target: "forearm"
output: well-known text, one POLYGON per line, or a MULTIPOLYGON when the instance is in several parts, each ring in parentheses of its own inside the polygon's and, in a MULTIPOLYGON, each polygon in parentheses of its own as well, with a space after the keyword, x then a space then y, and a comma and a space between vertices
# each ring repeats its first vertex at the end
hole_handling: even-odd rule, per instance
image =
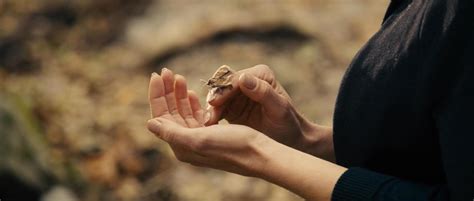
POLYGON ((303 134, 300 139, 298 144, 295 148, 306 153, 331 162, 335 162, 335 157, 333 141, 333 131, 332 127, 329 127, 318 125, 300 117, 301 127, 302 125, 303 134))
POLYGON ((346 170, 346 168, 337 165, 283 145, 276 143, 267 143, 268 145, 262 147, 262 155, 264 158, 265 164, 259 174, 261 178, 285 188, 295 193, 308 200, 312 200, 316 201, 323 200, 330 200, 335 185, 339 178, 346 170))

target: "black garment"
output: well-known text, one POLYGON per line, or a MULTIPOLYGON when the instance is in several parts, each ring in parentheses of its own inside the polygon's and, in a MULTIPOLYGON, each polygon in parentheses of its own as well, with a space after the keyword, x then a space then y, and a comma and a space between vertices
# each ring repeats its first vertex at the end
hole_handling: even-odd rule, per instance
POLYGON ((337 100, 334 121, 334 143, 337 163, 350 168, 338 181, 332 196, 332 200, 401 200, 406 201, 429 200, 474 200, 474 34, 474 0, 392 0, 381 28, 359 52, 351 64, 344 77, 337 100))

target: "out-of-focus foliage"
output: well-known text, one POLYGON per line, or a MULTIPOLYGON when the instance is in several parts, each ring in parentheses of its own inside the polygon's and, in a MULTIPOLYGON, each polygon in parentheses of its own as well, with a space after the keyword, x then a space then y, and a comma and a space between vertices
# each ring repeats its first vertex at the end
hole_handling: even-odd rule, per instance
MULTIPOLYGON (((9 175, 41 193, 44 201, 64 200, 300 200, 295 196, 280 188, 257 179, 243 177, 219 171, 197 168, 177 162, 167 146, 147 132, 144 124, 149 116, 147 101, 147 85, 149 74, 165 66, 188 78, 190 88, 203 94, 202 84, 198 80, 208 78, 219 65, 226 64, 238 70, 261 63, 272 66, 278 78, 294 99, 295 105, 307 116, 321 124, 331 124, 333 106, 339 83, 346 66, 357 50, 377 29, 388 2, 375 0, 266 0, 258 1, 236 0, 134 0, 37 0, 0 0, 0 175, 9 175)), ((0 191, 0 199, 9 200, 1 196, 9 193, 0 191)))

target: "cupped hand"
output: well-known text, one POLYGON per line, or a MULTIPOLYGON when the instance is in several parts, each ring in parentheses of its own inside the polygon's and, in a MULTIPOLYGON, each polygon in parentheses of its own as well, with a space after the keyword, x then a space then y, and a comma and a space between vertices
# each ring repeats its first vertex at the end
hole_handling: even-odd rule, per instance
POLYGON ((254 129, 240 125, 215 125, 204 127, 204 112, 195 93, 191 91, 187 91, 186 81, 184 77, 179 75, 173 75, 172 71, 164 69, 160 75, 154 73, 150 79, 149 94, 149 100, 153 119, 148 121, 147 128, 158 137, 167 142, 171 147, 177 159, 198 166, 202 166, 214 168, 249 176, 257 176, 259 171, 264 166, 265 160, 259 152, 262 148, 274 141, 254 129))
POLYGON ((307 134, 313 132, 315 126, 309 121, 296 111, 288 94, 284 89, 277 81, 271 69, 265 65, 257 65, 257 66, 239 71, 232 77, 232 89, 223 91, 223 93, 208 101, 211 114, 211 119, 205 124, 210 125, 215 124, 220 120, 225 118, 229 123, 246 125, 263 133, 279 142, 304 151, 306 138, 311 137, 307 134))

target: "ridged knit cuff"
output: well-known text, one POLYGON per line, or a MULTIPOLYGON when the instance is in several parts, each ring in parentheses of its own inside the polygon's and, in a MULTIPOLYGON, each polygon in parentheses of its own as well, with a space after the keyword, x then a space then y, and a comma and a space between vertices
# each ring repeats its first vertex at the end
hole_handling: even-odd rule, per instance
POLYGON ((374 196, 377 192, 381 185, 390 180, 394 178, 389 176, 388 176, 360 168, 350 168, 341 176, 337 182, 332 195, 332 201, 368 201, 372 200, 374 196))

